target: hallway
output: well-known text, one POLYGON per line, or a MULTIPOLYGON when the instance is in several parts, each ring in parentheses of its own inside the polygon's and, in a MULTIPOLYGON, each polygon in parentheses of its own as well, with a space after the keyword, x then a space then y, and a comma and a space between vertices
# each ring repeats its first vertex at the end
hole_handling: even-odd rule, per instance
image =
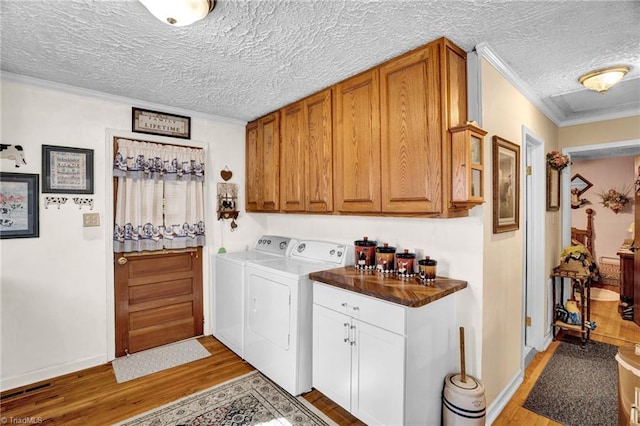
MULTIPOLYGON (((536 414, 522 407, 529 393, 542 373, 546 365, 559 345, 559 341, 553 341, 546 351, 537 353, 525 371, 524 381, 519 388, 516 393, 493 424, 495 426, 524 425, 549 426, 561 424, 536 414)), ((591 310, 591 320, 596 322, 597 326, 595 330, 591 332, 591 340, 620 346, 630 343, 640 342, 640 326, 631 321, 624 321, 618 312, 618 302, 592 301, 591 310)), ((616 289, 609 287, 609 289, 617 291, 616 289)))

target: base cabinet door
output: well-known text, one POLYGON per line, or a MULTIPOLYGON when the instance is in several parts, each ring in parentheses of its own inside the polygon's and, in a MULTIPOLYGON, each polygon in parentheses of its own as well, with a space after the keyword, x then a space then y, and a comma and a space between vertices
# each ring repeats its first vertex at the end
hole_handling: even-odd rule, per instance
POLYGON ((313 387, 364 422, 370 425, 403 425, 405 416, 405 337, 359 320, 350 316, 314 303, 313 308, 313 372, 312 379, 313 387))
POLYGON ((351 411, 353 415, 369 425, 404 425, 404 367, 405 337, 354 319, 353 321, 352 393, 351 411))
POLYGON ((313 367, 312 380, 313 386, 339 405, 348 410, 351 408, 351 360, 350 317, 318 305, 313 305, 313 367))

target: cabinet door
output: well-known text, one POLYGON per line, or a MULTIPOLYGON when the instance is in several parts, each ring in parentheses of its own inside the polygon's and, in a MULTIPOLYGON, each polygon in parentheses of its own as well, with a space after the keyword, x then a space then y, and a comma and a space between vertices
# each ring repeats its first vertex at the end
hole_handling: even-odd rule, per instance
POLYGON ((247 211, 257 211, 259 207, 260 175, 260 167, 258 135, 259 120, 248 124, 246 128, 246 184, 246 198, 245 207, 247 211))
POLYGON ((382 180, 382 212, 439 213, 442 209, 442 134, 439 62, 437 52, 428 46, 423 49, 418 50, 382 65, 380 69, 382 180))
POLYGON ((331 90, 329 89, 305 99, 305 121, 307 146, 306 169, 306 203, 305 210, 309 212, 329 212, 333 210, 333 168, 332 151, 333 147, 332 140, 332 119, 331 90))
POLYGON ((380 122, 378 70, 375 69, 344 81, 334 86, 334 135, 335 139, 334 150, 334 187, 335 209, 344 212, 373 212, 380 211, 380 122))
POLYGON ((280 134, 279 111, 266 116, 260 120, 258 128, 258 138, 260 161, 259 168, 261 172, 261 179, 258 184, 261 190, 260 211, 279 211, 279 171, 280 167, 279 160, 280 134))
POLYGON ((304 211, 305 207, 305 172, 306 168, 305 163, 305 152, 304 145, 307 138, 304 123, 305 116, 304 107, 304 101, 300 101, 287 107, 282 110, 281 125, 282 133, 280 160, 280 206, 282 211, 304 211))
POLYGON ((404 424, 405 337, 396 334, 354 319, 352 324, 355 328, 352 332, 355 337, 352 371, 352 401, 351 410, 352 414, 367 424, 396 425, 404 424))
POLYGON ((350 333, 351 319, 345 315, 314 304, 313 309, 313 352, 312 363, 313 367, 312 378, 313 387, 317 389, 336 403, 347 410, 351 410, 351 357, 352 349, 350 333))

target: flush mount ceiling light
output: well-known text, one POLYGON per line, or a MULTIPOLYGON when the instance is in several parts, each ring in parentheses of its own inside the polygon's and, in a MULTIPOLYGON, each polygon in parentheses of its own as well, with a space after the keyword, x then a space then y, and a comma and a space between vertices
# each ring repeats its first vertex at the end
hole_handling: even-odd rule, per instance
POLYGON ((615 66, 590 72, 580 77, 578 81, 588 89, 596 91, 600 93, 604 93, 611 87, 619 82, 629 71, 629 67, 625 66, 615 66))
POLYGON ((158 19, 172 26, 187 26, 207 16, 215 7, 216 0, 140 0, 141 3, 158 19))

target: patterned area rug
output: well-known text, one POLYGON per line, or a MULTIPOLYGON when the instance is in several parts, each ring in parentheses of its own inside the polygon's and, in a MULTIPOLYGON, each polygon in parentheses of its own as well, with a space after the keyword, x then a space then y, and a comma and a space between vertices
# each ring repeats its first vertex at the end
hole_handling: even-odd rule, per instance
POLYGON ((561 342, 525 401, 524 408, 568 426, 616 426, 618 417, 617 396, 617 362, 615 358, 618 348, 612 345, 590 341, 583 350, 578 342, 570 343, 566 340, 561 342))
POLYGON ((140 352, 113 360, 112 365, 118 383, 124 382, 148 375, 157 372, 210 356, 210 352, 200 344, 197 340, 193 339, 140 352))
POLYGON ((130 426, 151 425, 155 426, 170 425, 221 425, 230 426, 267 424, 273 426, 281 425, 304 426, 336 426, 336 424, 301 397, 297 398, 293 397, 258 372, 256 371, 235 379, 181 399, 165 406, 148 412, 118 424, 118 426, 130 426))

